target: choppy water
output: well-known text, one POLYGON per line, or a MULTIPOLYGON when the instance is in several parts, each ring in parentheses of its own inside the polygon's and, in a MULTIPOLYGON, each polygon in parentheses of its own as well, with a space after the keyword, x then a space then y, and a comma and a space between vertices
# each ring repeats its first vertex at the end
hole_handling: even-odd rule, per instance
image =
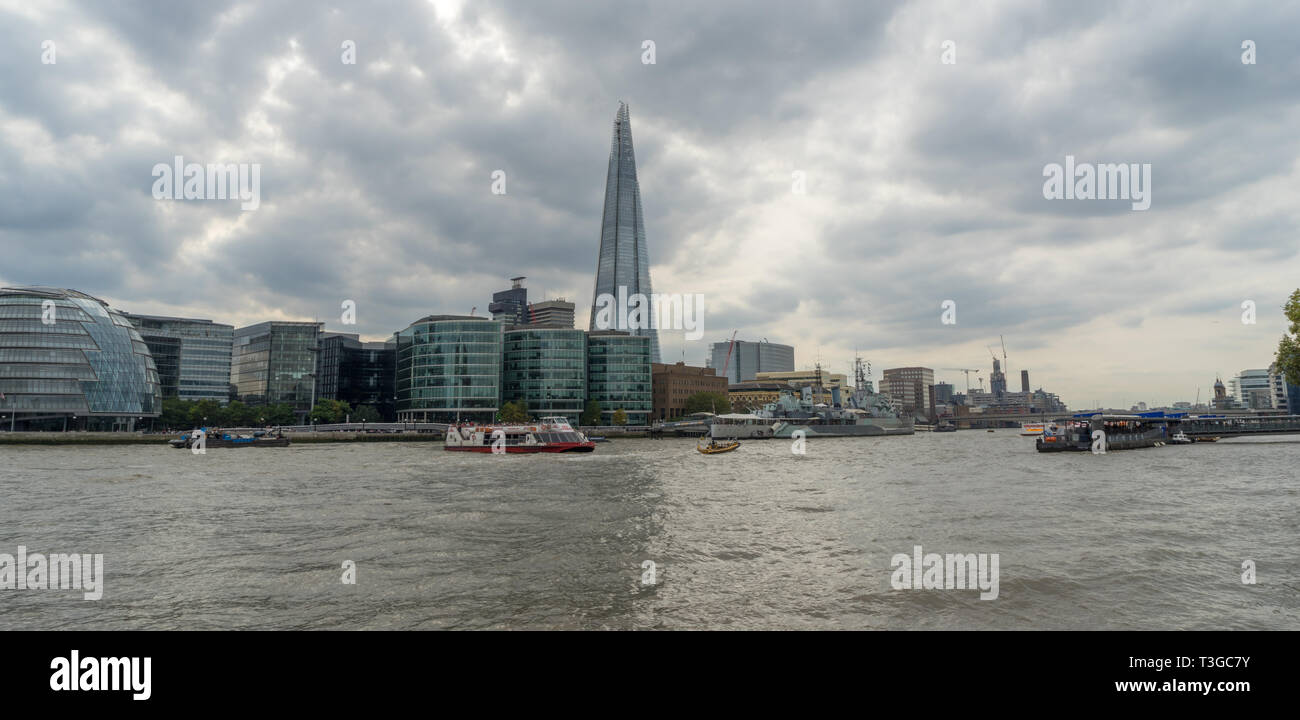
POLYGON ((1300 442, 1259 440, 1093 454, 1036 454, 1031 441, 1005 429, 893 438, 811 440, 805 457, 791 454, 789 441, 748 442, 733 454, 707 457, 694 452, 692 440, 614 440, 587 456, 499 456, 444 453, 438 443, 315 445, 248 451, 211 450, 203 457, 162 447, 0 447, 0 551, 104 553, 106 569, 104 599, 86 602, 77 591, 0 590, 0 629, 443 628, 982 628, 1141 629, 1300 628, 1300 498, 1297 493, 1300 442), (982 602, 974 590, 892 590, 890 558, 918 544, 931 553, 999 553, 999 598, 982 602), (1240 582, 1245 559, 1256 561, 1258 585, 1240 582), (344 560, 357 562, 357 584, 341 583, 344 560), (645 560, 656 563, 656 585, 641 585, 645 560))

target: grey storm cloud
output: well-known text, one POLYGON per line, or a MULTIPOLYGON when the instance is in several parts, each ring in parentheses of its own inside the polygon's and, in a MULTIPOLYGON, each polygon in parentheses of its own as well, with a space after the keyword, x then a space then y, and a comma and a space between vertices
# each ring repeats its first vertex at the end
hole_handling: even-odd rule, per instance
POLYGON ((664 357, 700 362, 708 344, 732 335, 796 344, 800 366, 861 351, 881 365, 984 366, 1000 334, 1020 353, 1015 362, 1070 399, 1186 400, 1217 371, 1266 366, 1283 325, 1277 305, 1299 282, 1294 194, 1300 175, 1300 55, 1292 36, 1300 18, 1295 4, 992 3, 936 2, 391 2, 367 6, 302 2, 28 3, 0 0, 0 283, 76 287, 138 312, 194 315, 242 325, 270 318, 323 319, 332 330, 344 299, 357 301, 357 333, 379 339, 427 313, 481 311, 512 275, 527 275, 530 291, 575 300, 583 323, 594 276, 611 123, 619 101, 629 102, 656 291, 707 294, 709 311, 703 341, 665 333, 664 357), (1084 162, 1151 163, 1152 209, 1133 213, 1123 201, 1045 201, 1042 168, 1069 154, 1084 162), (237 202, 153 200, 151 168, 180 154, 189 162, 259 163, 263 206, 242 213, 237 202), (1097 348, 1134 353, 1134 365, 1163 363, 1168 383, 1153 387, 1147 371, 1100 381, 1071 366, 1097 348), (1214 336, 1236 321, 1245 298, 1259 302, 1259 326, 1235 332, 1230 350, 1214 336), (958 325, 940 325, 940 302, 958 302, 958 325), (1241 64, 1241 43, 1257 44, 1257 64, 1241 64), (356 65, 341 62, 342 42, 356 43, 356 65), (507 194, 490 192, 496 170, 506 172, 507 194), (45 40, 58 48, 55 65, 40 62, 45 40), (806 173, 806 196, 791 192, 795 172, 806 173), (947 40, 956 44, 956 64, 939 60, 947 40), (642 64, 646 40, 655 42, 656 63, 642 64))

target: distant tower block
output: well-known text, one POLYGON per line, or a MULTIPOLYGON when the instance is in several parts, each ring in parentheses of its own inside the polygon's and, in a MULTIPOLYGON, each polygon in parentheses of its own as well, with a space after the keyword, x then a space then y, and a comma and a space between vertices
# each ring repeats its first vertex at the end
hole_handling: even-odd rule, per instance
POLYGON ((1030 392, 1030 387, 1029 374, 1027 370, 1021 370, 1021 391, 1026 393, 1030 392))

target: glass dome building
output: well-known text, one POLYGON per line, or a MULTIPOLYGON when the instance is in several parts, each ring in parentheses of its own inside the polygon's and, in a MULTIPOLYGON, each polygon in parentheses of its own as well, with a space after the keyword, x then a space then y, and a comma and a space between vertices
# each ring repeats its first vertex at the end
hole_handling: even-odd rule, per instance
POLYGON ((161 394, 157 370, 148 348, 130 321, 99 299, 74 290, 38 287, 0 288, 0 417, 3 430, 135 430, 141 421, 158 416, 161 410, 161 394))

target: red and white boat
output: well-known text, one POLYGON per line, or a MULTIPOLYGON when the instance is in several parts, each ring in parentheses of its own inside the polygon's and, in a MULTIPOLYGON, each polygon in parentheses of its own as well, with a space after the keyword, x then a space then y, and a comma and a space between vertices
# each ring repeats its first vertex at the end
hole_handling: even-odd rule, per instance
POLYGON ((447 431, 444 449, 450 451, 490 453, 540 453, 593 452, 596 444, 573 428, 563 416, 542 418, 538 423, 514 425, 451 425, 447 431))

